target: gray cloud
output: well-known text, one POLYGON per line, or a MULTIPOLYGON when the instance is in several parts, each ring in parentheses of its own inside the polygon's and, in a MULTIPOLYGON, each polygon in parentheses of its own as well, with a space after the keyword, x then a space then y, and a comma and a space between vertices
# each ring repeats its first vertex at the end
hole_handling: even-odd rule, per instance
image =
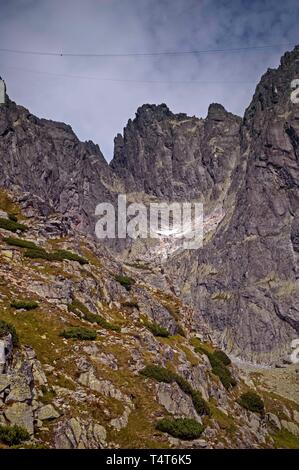
MULTIPOLYGON (((98 143, 107 159, 111 159, 113 150, 113 139, 117 132, 121 132, 129 117, 133 117, 138 106, 144 103, 166 103, 175 112, 186 112, 191 115, 205 116, 210 102, 220 102, 230 111, 242 115, 250 100, 260 76, 269 67, 276 67, 285 47, 271 49, 182 56, 117 58, 52 57, 10 54, 0 51, 0 74, 5 78, 10 97, 28 108, 36 115, 69 123, 82 140, 91 139, 98 143), (38 73, 32 71, 49 72, 55 74, 135 80, 177 81, 194 80, 208 82, 203 84, 165 83, 137 83, 88 80, 38 73)), ((12 0, 8 2, 0 0, 1 27, 0 34, 0 48, 49 51, 111 53, 146 52, 168 50, 198 50, 218 48, 240 47, 259 44, 284 44, 298 40, 299 7, 297 0, 263 0, 38 0, 12 0)))

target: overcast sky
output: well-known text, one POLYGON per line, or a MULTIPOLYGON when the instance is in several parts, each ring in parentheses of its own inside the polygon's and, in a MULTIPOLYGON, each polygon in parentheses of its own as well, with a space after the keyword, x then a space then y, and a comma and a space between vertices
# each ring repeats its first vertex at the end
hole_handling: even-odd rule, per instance
MULTIPOLYGON (((258 80, 268 67, 277 67, 281 55, 287 48, 292 50, 291 46, 236 52, 175 56, 153 56, 106 58, 76 57, 58 57, 15 54, 0 51, 0 74, 6 81, 9 97, 39 116, 65 122, 71 125, 81 140, 92 140, 98 144, 108 161, 112 158, 114 136, 123 129, 129 117, 134 117, 137 107, 145 103, 166 103, 172 111, 205 117, 210 102, 220 102, 231 112, 242 115, 251 98, 258 80), (162 83, 141 83, 76 78, 58 75, 69 75, 119 80, 162 81, 162 83), (200 81, 208 83, 163 83, 173 81, 200 81)), ((84 53, 121 53, 197 50, 245 47, 255 45, 299 44, 299 0, 72 0, 0 0, 0 48, 34 51, 84 53)))

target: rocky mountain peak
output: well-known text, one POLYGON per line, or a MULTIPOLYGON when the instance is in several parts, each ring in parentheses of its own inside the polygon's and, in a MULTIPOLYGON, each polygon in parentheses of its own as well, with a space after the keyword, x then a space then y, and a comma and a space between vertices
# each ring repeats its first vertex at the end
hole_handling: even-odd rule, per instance
POLYGON ((221 121, 225 120, 228 114, 223 105, 216 103, 211 103, 209 106, 208 110, 207 119, 214 121, 221 121))

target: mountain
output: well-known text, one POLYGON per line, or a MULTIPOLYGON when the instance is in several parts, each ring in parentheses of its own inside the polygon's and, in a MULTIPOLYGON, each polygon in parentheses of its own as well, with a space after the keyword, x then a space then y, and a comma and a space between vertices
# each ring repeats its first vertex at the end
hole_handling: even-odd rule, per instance
POLYGON ((231 448, 298 447, 299 427, 298 365, 290 363, 291 341, 299 335, 298 289, 299 217, 298 165, 299 151, 299 107, 291 98, 291 82, 299 76, 299 46, 284 55, 278 69, 268 70, 262 78, 243 119, 230 113, 220 104, 211 104, 205 119, 172 113, 166 105, 143 105, 115 141, 114 159, 108 166, 98 146, 91 142, 80 142, 69 125, 36 117, 8 98, 0 110, 0 448, 18 444, 30 447, 69 448, 140 447, 231 448), (204 243, 201 249, 185 250, 176 246, 170 235, 155 241, 142 240, 97 241, 94 234, 96 205, 100 202, 116 202, 117 194, 126 192, 129 202, 180 202, 201 201, 204 205, 204 243))
POLYGON ((138 109, 134 121, 129 120, 122 137, 120 133, 115 139, 114 157, 110 164, 115 173, 124 181, 127 192, 144 192, 162 199, 171 200, 187 200, 201 198, 212 203, 218 199, 223 201, 230 181, 231 175, 239 159, 239 133, 241 118, 227 112, 220 104, 211 104, 206 119, 200 119, 182 114, 173 114, 166 105, 144 105, 138 109))
POLYGON ((110 169, 98 146, 90 141, 84 143, 79 141, 69 125, 35 117, 27 109, 12 102, 7 95, 6 105, 0 106, 0 156, 1 162, 0 185, 13 191, 20 196, 27 210, 36 210, 44 216, 58 212, 63 213, 73 226, 86 232, 94 232, 94 217, 95 205, 104 200, 111 200, 111 188, 117 189, 117 179, 110 169))
POLYGON ((226 111, 221 105, 212 104, 205 120, 172 114, 165 105, 146 105, 138 109, 135 120, 128 122, 123 135, 115 139, 115 154, 110 166, 125 182, 127 191, 145 192, 162 200, 187 200, 200 199, 204 204, 204 212, 207 223, 216 212, 218 227, 216 233, 208 232, 203 247, 200 251, 187 250, 168 260, 169 274, 176 277, 176 284, 185 300, 197 307, 199 318, 203 316, 210 325, 222 347, 240 358, 265 363, 272 363, 289 353, 292 339, 297 339, 299 332, 298 230, 299 224, 298 200, 299 196, 298 149, 298 104, 291 102, 291 83, 299 74, 298 62, 299 52, 298 46, 292 53, 286 53, 278 70, 269 70, 262 78, 242 120, 226 111))
POLYGON ((285 54, 278 70, 268 70, 257 87, 251 103, 247 109, 240 129, 240 159, 233 176, 225 207, 225 216, 212 239, 197 253, 184 253, 176 260, 171 260, 171 269, 175 271, 184 297, 196 305, 215 331, 224 348, 243 358, 266 363, 272 362, 283 354, 289 352, 291 340, 299 337, 298 229, 299 225, 299 168, 298 164, 299 134, 299 107, 290 100, 292 80, 299 76, 299 48, 295 47, 294 52, 285 54))

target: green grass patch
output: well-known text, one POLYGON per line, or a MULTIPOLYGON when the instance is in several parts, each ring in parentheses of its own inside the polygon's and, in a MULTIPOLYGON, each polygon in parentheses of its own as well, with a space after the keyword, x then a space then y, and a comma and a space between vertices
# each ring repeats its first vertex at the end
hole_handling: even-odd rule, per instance
POLYGON ((0 424, 0 440, 1 442, 10 446, 15 445, 21 444, 21 443, 30 439, 30 436, 27 430, 19 426, 15 425, 11 426, 3 425, 0 424))
POLYGON ((239 399, 238 402, 242 407, 250 411, 255 412, 260 414, 264 414, 264 403, 262 399, 256 392, 252 391, 249 391, 242 394, 239 399))
POLYGON ((28 228, 26 225, 19 223, 9 219, 1 218, 0 216, 0 228, 13 232, 17 232, 18 231, 23 232, 27 230, 28 228))
POLYGON ((187 440, 191 440, 199 438, 204 430, 204 427, 194 419, 186 418, 180 418, 176 419, 170 418, 166 418, 159 421, 156 426, 156 430, 167 433, 176 438, 187 440))
POLYGON ((20 309, 31 310, 35 309, 39 306, 38 302, 30 300, 13 300, 10 305, 14 308, 16 309, 20 309))
POLYGON ((97 336, 96 331, 87 328, 81 327, 71 327, 64 330, 59 335, 67 339, 84 340, 95 340, 97 336))
POLYGON ((283 429, 280 430, 272 434, 271 435, 274 441, 275 445, 276 448, 291 449, 299 449, 299 438, 297 437, 287 430, 283 428, 283 429))
POLYGON ((13 345, 17 347, 19 344, 19 338, 17 332, 15 328, 12 324, 5 322, 7 321, 1 320, 0 321, 0 338, 9 334, 11 334, 12 338, 13 345))

